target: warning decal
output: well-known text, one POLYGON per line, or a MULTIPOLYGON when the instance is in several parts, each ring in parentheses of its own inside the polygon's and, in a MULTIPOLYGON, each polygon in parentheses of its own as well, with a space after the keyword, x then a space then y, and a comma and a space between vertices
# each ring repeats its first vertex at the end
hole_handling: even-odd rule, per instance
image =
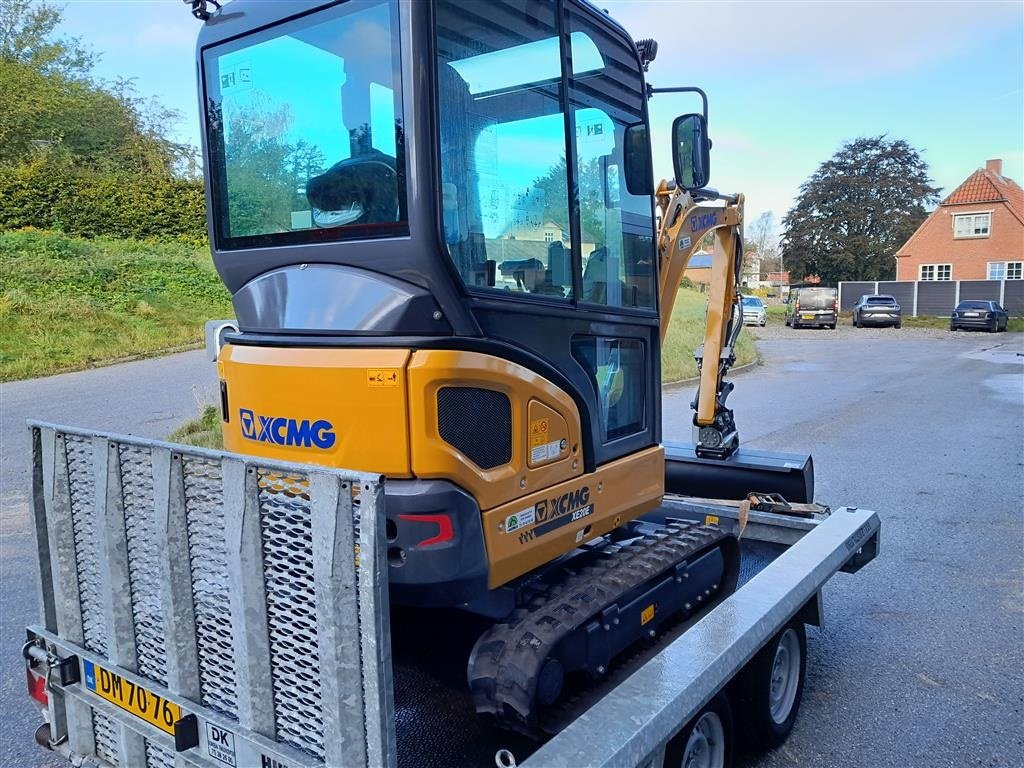
POLYGON ((399 369, 367 369, 367 385, 370 387, 394 387, 398 386, 399 380, 399 369))

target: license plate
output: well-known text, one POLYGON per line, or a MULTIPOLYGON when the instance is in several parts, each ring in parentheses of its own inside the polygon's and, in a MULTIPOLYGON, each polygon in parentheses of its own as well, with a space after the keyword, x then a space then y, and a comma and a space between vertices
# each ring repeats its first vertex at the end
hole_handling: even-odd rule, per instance
POLYGON ((805 314, 801 316, 801 319, 808 320, 813 320, 815 316, 812 314, 805 314))
POLYGON ((966 317, 978 317, 980 313, 972 312, 967 312, 963 314, 966 317))
POLYGON ((174 736, 176 722, 182 719, 182 711, 179 706, 134 683, 85 659, 84 668, 86 687, 102 698, 167 733, 174 736))

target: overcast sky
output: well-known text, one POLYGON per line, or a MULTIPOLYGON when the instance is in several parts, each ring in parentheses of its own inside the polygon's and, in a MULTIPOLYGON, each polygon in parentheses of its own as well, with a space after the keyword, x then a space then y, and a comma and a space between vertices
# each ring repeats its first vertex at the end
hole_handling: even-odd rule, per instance
MULTIPOLYGON (((624 25, 635 38, 654 37, 661 47, 648 77, 654 86, 699 85, 709 93, 713 187, 747 193, 749 220, 770 209, 779 220, 790 207, 801 183, 847 139, 883 133, 907 140, 924 155, 936 183, 947 193, 989 158, 1003 158, 1004 174, 1024 183, 1024 4, 1017 0, 1005 2, 683 2, 676 0, 606 0, 596 3, 624 25)), ((103 56, 96 70, 98 77, 133 77, 138 91, 184 113, 177 130, 178 137, 197 143, 198 127, 193 46, 199 25, 180 0, 72 0, 66 4, 64 31, 81 38, 103 56)), ((684 97, 662 95, 651 102, 656 176, 670 174, 668 132, 672 117, 698 106, 684 97)))

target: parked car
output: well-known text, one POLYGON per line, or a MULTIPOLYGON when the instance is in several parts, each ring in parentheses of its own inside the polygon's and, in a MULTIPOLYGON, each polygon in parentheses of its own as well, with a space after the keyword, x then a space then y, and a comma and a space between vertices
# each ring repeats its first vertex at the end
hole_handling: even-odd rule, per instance
POLYGON ((791 290, 787 304, 785 323, 792 328, 807 327, 827 327, 832 329, 836 327, 838 312, 838 294, 836 288, 796 288, 791 290))
POLYGON ((951 314, 950 331, 956 331, 962 329, 985 329, 990 332, 1006 331, 1008 324, 1008 313, 998 302, 986 300, 966 300, 960 302, 951 314))
POLYGON ((901 327, 902 323, 901 307, 891 295, 868 294, 862 295, 854 306, 852 312, 852 323, 854 327, 863 327, 868 325, 901 327))
POLYGON ((753 296, 742 296, 743 325, 754 325, 765 326, 767 317, 765 304, 759 297, 753 296))

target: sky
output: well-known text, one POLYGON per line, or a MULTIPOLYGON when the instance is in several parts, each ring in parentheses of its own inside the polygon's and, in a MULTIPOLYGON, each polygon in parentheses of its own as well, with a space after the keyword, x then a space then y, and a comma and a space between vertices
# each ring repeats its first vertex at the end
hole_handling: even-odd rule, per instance
MULTIPOLYGON (((709 94, 709 132, 713 141, 711 185, 723 191, 746 193, 748 222, 769 210, 779 223, 797 196, 800 184, 849 139, 882 134, 907 140, 927 161, 934 181, 947 194, 989 158, 1002 158, 1004 174, 1024 184, 1024 2, 1000 2, 711 2, 672 0, 605 0, 598 2, 636 38, 655 37, 660 51, 647 76, 653 86, 699 85, 709 94)), ((178 138, 198 144, 199 128, 193 51, 199 24, 180 0, 69 0, 61 32, 78 37, 102 56, 95 72, 99 78, 131 77, 138 92, 182 113, 182 122, 173 128, 178 138)), ((650 104, 656 178, 671 174, 669 131, 673 116, 700 109, 693 96, 656 95, 650 104)))

